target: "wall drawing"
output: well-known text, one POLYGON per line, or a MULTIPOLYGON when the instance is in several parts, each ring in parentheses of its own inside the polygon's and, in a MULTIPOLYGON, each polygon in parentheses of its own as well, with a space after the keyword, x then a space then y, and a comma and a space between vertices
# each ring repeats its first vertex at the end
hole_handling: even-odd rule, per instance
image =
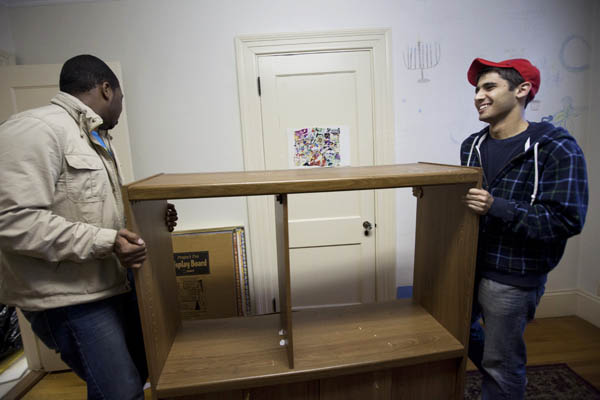
POLYGON ((590 68, 589 57, 591 53, 591 47, 588 41, 580 35, 571 35, 565 39, 560 49, 559 56, 561 63, 566 70, 570 72, 582 72, 590 68))
POLYGON ((428 44, 418 41, 416 46, 410 47, 403 53, 404 64, 408 70, 421 70, 421 77, 417 82, 422 83, 429 82, 429 79, 425 78, 423 72, 424 70, 433 68, 438 65, 441 55, 441 49, 439 43, 428 44))
POLYGON ((542 122, 550 122, 556 126, 562 127, 568 130, 572 133, 573 127, 573 120, 581 115, 586 109, 586 107, 575 107, 573 104, 573 100, 571 96, 566 96, 561 99, 562 106, 561 110, 551 115, 546 116, 542 118, 542 122))

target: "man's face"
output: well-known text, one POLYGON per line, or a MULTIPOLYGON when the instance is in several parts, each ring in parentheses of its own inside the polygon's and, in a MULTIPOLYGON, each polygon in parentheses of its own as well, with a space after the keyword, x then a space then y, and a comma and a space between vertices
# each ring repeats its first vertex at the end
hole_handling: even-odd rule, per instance
POLYGON ((113 128, 118 122, 119 117, 122 111, 122 106, 123 94, 121 88, 117 88, 112 90, 112 96, 108 102, 106 109, 105 115, 101 117, 103 117, 103 123, 101 127, 103 129, 109 130, 113 128))
POLYGON ((495 123, 499 122, 511 112, 515 107, 519 107, 519 103, 516 96, 517 87, 513 90, 509 90, 509 82, 504 79, 496 72, 490 72, 480 76, 475 92, 474 104, 479 114, 479 120, 489 123, 495 123))

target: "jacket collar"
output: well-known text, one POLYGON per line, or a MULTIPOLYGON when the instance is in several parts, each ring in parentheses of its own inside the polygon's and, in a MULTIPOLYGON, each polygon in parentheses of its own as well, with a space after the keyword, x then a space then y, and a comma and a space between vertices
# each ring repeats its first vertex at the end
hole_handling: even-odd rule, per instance
POLYGON ((78 124, 82 131, 81 136, 88 133, 97 128, 103 123, 102 118, 80 100, 74 96, 61 91, 52 98, 51 103, 59 106, 65 110, 78 124))

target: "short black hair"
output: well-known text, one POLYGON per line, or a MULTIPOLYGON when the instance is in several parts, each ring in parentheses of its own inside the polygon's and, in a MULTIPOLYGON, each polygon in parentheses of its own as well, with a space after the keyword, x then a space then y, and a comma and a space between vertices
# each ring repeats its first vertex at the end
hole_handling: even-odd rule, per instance
POLYGON ((59 88, 62 91, 74 95, 84 93, 107 81, 113 89, 119 88, 120 86, 118 79, 109 66, 100 59, 92 55, 78 55, 67 60, 62 67, 60 75, 59 88))
MULTIPOLYGON (((478 72, 477 77, 477 83, 483 75, 488 73, 495 72, 499 74, 501 78, 507 81, 509 86, 509 90, 513 90, 519 85, 526 81, 519 72, 513 68, 503 68, 488 66, 483 68, 478 72)), ((531 98, 531 93, 527 98, 525 104, 525 109, 531 98)))

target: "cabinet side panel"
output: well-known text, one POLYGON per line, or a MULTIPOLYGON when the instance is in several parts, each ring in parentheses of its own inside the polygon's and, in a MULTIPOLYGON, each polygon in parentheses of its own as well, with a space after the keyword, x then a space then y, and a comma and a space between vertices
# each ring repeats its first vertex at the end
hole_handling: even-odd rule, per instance
POLYGON ((464 354, 457 374, 454 396, 461 398, 464 387, 464 380, 468 349, 468 343, 476 261, 479 217, 462 203, 462 198, 474 184, 462 184, 426 187, 423 188, 423 196, 418 200, 417 214, 413 294, 413 299, 425 309, 465 346, 464 354))
POLYGON ((280 329, 285 330, 285 334, 279 338, 287 340, 287 349, 289 364, 290 368, 294 368, 292 320, 290 271, 289 242, 288 211, 288 199, 286 194, 275 196, 275 219, 276 229, 278 274, 279 290, 280 324, 280 329))
POLYGON ((128 229, 139 234, 145 242, 148 250, 146 260, 141 268, 134 270, 135 282, 143 332, 151 385, 155 389, 161 372, 180 324, 178 293, 176 284, 171 235, 165 225, 165 212, 168 202, 162 199, 157 201, 125 202, 128 229))
POLYGON ((421 305, 464 345, 467 346, 471 310, 478 234, 478 216, 467 208, 462 202, 462 196, 466 194, 472 184, 423 187, 423 197, 418 200, 417 213, 413 299, 421 305))

